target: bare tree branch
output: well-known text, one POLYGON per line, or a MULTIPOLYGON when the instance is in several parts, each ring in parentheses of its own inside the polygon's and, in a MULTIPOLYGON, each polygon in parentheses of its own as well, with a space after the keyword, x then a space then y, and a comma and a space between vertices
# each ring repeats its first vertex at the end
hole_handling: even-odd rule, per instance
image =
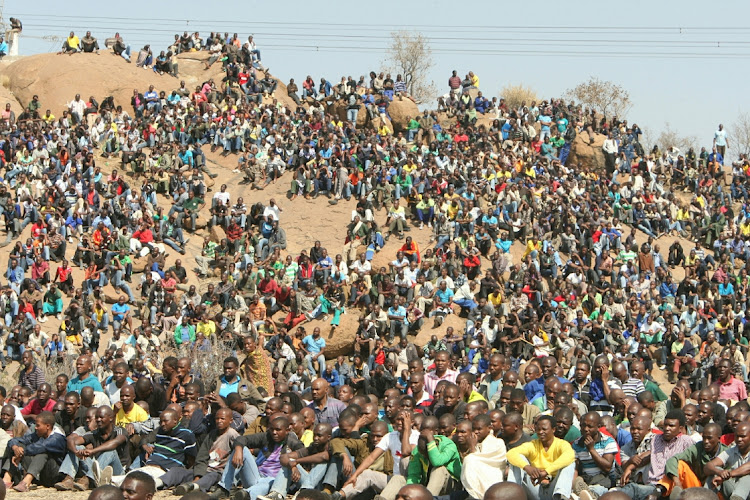
POLYGON ((631 106, 629 94, 623 87, 610 81, 604 81, 592 76, 588 81, 581 83, 575 87, 566 91, 567 98, 575 99, 588 108, 592 108, 603 115, 608 118, 615 116, 623 118, 631 106))
POLYGON ((428 77, 429 71, 434 65, 432 54, 428 39, 421 33, 414 33, 402 30, 391 33, 392 40, 387 52, 387 57, 383 64, 391 73, 401 74, 410 95, 419 103, 431 101, 437 96, 437 86, 428 77))
POLYGON ((739 157, 741 155, 750 155, 750 113, 743 111, 738 116, 736 119, 727 130, 729 145, 729 149, 739 157))

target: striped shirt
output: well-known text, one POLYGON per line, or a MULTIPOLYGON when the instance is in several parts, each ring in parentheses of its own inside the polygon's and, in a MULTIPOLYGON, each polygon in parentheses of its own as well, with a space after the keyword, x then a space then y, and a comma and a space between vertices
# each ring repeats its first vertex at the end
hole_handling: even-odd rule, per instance
MULTIPOLYGON (((585 438, 581 437, 572 444, 577 459, 581 465, 582 475, 592 477, 601 474, 607 475, 609 471, 603 472, 594 461, 588 448, 584 443, 585 438)), ((599 441, 594 444, 594 448, 601 457, 607 454, 617 455, 618 450, 617 444, 613 438, 600 433, 599 441)))
POLYGON ((179 425, 167 432, 160 426, 156 431, 155 440, 153 444, 154 450, 146 462, 146 465, 152 465, 157 466, 167 471, 171 468, 176 466, 185 467, 186 457, 191 456, 195 457, 197 455, 196 440, 193 432, 179 425))
POLYGON ((622 385, 622 389, 627 396, 636 397, 641 393, 646 391, 645 387, 642 381, 636 378, 630 378, 622 385))
POLYGON ((34 365, 30 373, 26 369, 22 369, 19 376, 19 384, 23 387, 27 387, 33 391, 36 391, 41 384, 45 382, 44 374, 38 366, 34 365))
POLYGON ((666 463, 669 458, 684 451, 694 444, 693 440, 688 436, 684 434, 677 435, 672 441, 667 442, 662 434, 658 434, 654 436, 651 445, 651 461, 648 474, 649 483, 654 484, 661 480, 664 475, 666 463))

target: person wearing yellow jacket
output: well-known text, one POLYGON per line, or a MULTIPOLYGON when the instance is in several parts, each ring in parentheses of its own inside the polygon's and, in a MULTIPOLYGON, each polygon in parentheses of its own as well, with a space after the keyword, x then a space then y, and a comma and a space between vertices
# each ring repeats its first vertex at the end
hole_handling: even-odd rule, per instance
POLYGON ((555 498, 570 498, 575 470, 575 454, 570 444, 563 440, 555 437, 554 432, 556 425, 554 417, 543 415, 536 421, 535 428, 538 438, 507 451, 507 459, 510 466, 508 481, 516 483, 522 486, 526 492, 529 499, 538 500, 551 500, 555 498))

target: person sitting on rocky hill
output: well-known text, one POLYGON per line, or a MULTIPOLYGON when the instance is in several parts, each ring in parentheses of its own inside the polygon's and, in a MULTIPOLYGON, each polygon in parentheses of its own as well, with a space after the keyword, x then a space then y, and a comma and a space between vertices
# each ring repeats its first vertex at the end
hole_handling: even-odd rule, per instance
POLYGON ((72 55, 80 50, 80 40, 72 30, 64 43, 63 41, 62 50, 58 54, 67 54, 72 55))
POLYGON ((87 31, 85 36, 81 40, 81 48, 82 52, 90 53, 95 52, 99 55, 99 46, 98 42, 96 38, 92 36, 90 31, 87 31))

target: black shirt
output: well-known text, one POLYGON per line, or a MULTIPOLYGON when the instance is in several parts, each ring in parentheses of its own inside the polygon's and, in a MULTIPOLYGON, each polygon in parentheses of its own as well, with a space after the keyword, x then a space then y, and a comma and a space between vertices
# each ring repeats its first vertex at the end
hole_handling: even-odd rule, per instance
MULTIPOLYGON (((105 436, 100 428, 83 436, 84 442, 84 446, 90 444, 95 448, 122 435, 127 437, 126 432, 122 427, 117 427, 115 426, 109 434, 105 436)), ((115 450, 119 457, 123 468, 127 468, 130 464, 130 458, 127 449, 127 438, 115 450)))
POLYGON ((520 439, 512 443, 509 442, 503 438, 505 442, 506 448, 506 450, 509 450, 521 445, 522 444, 532 441, 531 437, 525 433, 523 433, 520 439))
POLYGON ((75 414, 71 418, 66 411, 59 412, 55 416, 55 421, 63 430, 66 436, 69 436, 73 431, 79 427, 85 427, 86 425, 85 420, 86 410, 87 409, 80 405, 75 414))

